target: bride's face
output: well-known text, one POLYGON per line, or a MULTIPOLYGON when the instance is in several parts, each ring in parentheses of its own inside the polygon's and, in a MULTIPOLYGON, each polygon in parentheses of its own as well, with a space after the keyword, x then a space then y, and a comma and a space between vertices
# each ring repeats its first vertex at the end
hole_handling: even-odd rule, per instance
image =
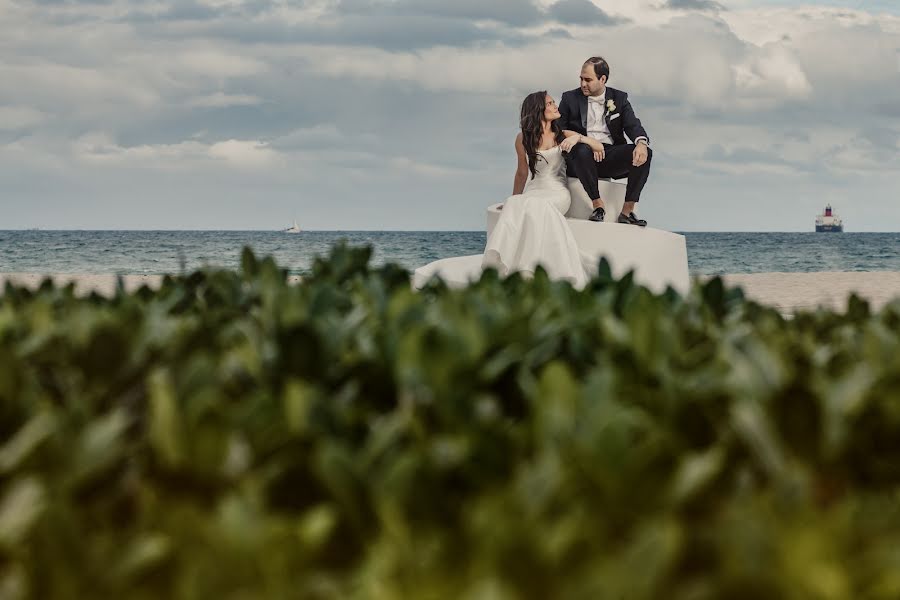
POLYGON ((552 121, 557 119, 561 117, 561 115, 554 100, 551 96, 547 95, 545 99, 544 121, 552 121))

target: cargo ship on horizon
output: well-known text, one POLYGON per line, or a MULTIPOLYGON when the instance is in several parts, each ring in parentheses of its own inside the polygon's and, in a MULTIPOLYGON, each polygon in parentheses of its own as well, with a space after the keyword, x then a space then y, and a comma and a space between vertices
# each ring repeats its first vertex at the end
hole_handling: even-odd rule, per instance
POLYGON ((815 223, 815 232, 843 232, 843 226, 842 219, 838 217, 836 213, 834 213, 830 204, 826 205, 826 206, 823 214, 817 215, 815 223))

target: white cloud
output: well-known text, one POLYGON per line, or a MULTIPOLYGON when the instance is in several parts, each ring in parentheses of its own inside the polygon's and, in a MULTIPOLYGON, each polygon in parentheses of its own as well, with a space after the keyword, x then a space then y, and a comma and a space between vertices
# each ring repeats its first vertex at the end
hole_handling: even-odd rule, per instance
MULTIPOLYGON (((627 88, 637 98, 679 103, 694 109, 749 110, 768 109, 786 100, 804 99, 813 91, 795 50, 774 44, 762 48, 743 42, 730 34, 714 17, 678 17, 674 26, 658 31, 643 27, 623 28, 603 32, 604 44, 614 51, 604 54, 612 66, 610 86, 627 88), (629 53, 634 38, 642 40, 642 53, 629 53)), ((585 39, 570 40, 548 40, 522 48, 434 48, 414 53, 402 53, 373 50, 361 55, 348 53, 337 47, 315 47, 307 49, 310 68, 329 77, 416 83, 429 91, 486 94, 521 93, 542 87, 557 91, 576 87, 579 62, 598 51, 596 43, 585 39)))
POLYGON ((451 178, 457 176, 465 175, 465 170, 430 163, 405 156, 391 158, 388 163, 392 168, 401 173, 407 173, 411 172, 420 175, 438 178, 451 178))
POLYGON ((30 127, 39 124, 47 118, 46 114, 36 109, 26 106, 4 106, 0 105, 0 131, 7 130, 16 130, 30 127))
POLYGON ((160 99, 157 93, 143 82, 127 74, 110 69, 89 68, 48 62, 41 60, 24 60, 19 63, 0 64, 0 80, 16 84, 0 87, 0 101, 25 102, 33 104, 38 108, 63 114, 83 111, 95 114, 104 112, 111 105, 125 103, 132 107, 148 108, 156 104, 160 99))
POLYGON ((209 155, 209 146, 196 141, 186 141, 173 144, 144 144, 128 147, 123 146, 116 142, 111 134, 100 132, 93 132, 76 139, 72 145, 72 151, 75 159, 95 166, 116 167, 135 167, 148 169, 169 168, 190 168, 188 161, 197 161, 209 155))
POLYGON ((749 95, 754 98, 771 98, 771 91, 779 92, 783 98, 794 100, 807 98, 812 92, 812 87, 803 68, 799 63, 797 56, 789 49, 773 43, 752 52, 745 60, 734 67, 738 94, 743 97, 749 95))
POLYGON ((720 12, 720 18, 725 21, 738 37, 758 46, 781 40, 786 37, 800 36, 812 33, 822 33, 823 29, 834 29, 841 30, 858 27, 873 26, 881 27, 886 33, 900 33, 900 19, 894 17, 848 8, 817 7, 810 3, 799 7, 756 7, 720 12))
POLYGON ((280 154, 261 141, 232 139, 209 144, 191 140, 170 144, 145 144, 127 147, 119 144, 107 133, 94 132, 80 137, 73 145, 73 153, 76 159, 95 166, 136 168, 141 169, 183 171, 198 168, 211 169, 217 161, 230 168, 255 169, 279 166, 283 163, 280 154))
MULTIPOLYGON (((758 6, 752 2, 720 0, 727 10, 699 13, 661 8, 663 0, 607 0, 593 3, 612 17, 631 21, 601 28, 539 21, 516 27, 515 1, 493 8, 493 18, 472 24, 465 19, 467 4, 452 7, 457 18, 427 21, 442 37, 438 46, 423 32, 415 48, 378 42, 408 36, 403 22, 380 13, 377 3, 367 9, 380 36, 352 37, 370 26, 358 19, 345 38, 311 40, 307 33, 342 23, 335 0, 269 3, 211 0, 180 7, 169 0, 46 3, 0 0, 0 80, 8 83, 0 88, 0 179, 15 180, 19 195, 65 200, 71 188, 89 188, 100 197, 120 189, 160 190, 193 199, 184 208, 215 206, 237 224, 258 217, 245 202, 222 202, 224 181, 237 190, 245 180, 259 197, 308 197, 319 227, 380 228, 404 220, 406 228, 482 228, 483 207, 506 196, 515 166, 511 148, 520 100, 528 92, 545 87, 555 95, 576 85, 581 60, 599 53, 612 62, 612 86, 627 90, 653 140, 655 156, 645 211, 660 226, 716 229, 734 224, 737 213, 766 229, 767 216, 744 215, 728 200, 736 190, 756 190, 762 178, 771 197, 853 180, 854 193, 890 214, 892 204, 882 190, 900 186, 897 146, 900 127, 900 17, 854 9, 758 6)), ((176 217, 160 209, 157 224, 176 217)), ((152 202, 143 208, 145 217, 157 209, 152 202)))
POLYGON ((220 92, 215 92, 217 93, 194 97, 188 100, 186 105, 194 107, 219 108, 234 106, 251 106, 260 104, 264 101, 257 96, 246 94, 227 94, 220 92))
POLYGON ((263 74, 267 69, 267 65, 262 61, 234 54, 220 49, 209 49, 189 50, 173 58, 177 58, 178 70, 185 71, 198 77, 223 79, 263 74))
POLYGON ((230 165, 242 168, 256 168, 273 166, 282 163, 281 158, 277 152, 270 148, 266 143, 258 141, 236 140, 231 139, 211 145, 209 149, 209 155, 214 158, 223 160, 230 165))

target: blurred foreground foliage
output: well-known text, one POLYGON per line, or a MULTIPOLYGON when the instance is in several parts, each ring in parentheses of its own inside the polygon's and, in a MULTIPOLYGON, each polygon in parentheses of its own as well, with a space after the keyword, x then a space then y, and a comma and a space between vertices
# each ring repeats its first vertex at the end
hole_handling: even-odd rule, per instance
POLYGON ((493 272, 463 291, 435 282, 421 292, 411 291, 407 272, 395 266, 370 267, 370 250, 339 246, 299 285, 285 284, 285 271, 245 250, 241 272, 204 271, 165 280, 160 289, 85 298, 47 283, 35 292, 8 286, 0 298, 0 599, 396 599, 516 599, 900 598, 900 301, 875 314, 854 297, 845 314, 817 310, 788 319, 725 288, 718 278, 696 286, 689 296, 655 295, 604 270, 584 292, 538 276, 500 281, 493 272))

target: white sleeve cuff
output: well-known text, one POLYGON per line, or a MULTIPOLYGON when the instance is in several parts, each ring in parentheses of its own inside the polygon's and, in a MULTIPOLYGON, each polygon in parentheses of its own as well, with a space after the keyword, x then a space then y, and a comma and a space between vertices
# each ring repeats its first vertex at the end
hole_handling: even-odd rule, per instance
POLYGON ((649 148, 649 139, 645 136, 640 136, 634 140, 635 145, 636 144, 639 142, 637 141, 644 140, 647 144, 649 148))

